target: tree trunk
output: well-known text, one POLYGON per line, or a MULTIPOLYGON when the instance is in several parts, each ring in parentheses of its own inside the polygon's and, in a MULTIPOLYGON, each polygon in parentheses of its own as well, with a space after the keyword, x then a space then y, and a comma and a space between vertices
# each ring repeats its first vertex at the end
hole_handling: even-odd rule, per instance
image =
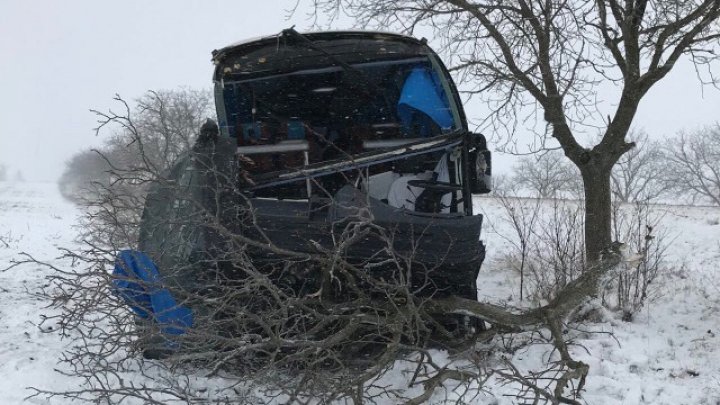
POLYGON ((600 258, 600 252, 611 244, 611 223, 612 219, 610 178, 612 165, 607 165, 596 162, 588 162, 581 170, 584 185, 585 205, 585 245, 586 259, 589 264, 596 263, 600 258))

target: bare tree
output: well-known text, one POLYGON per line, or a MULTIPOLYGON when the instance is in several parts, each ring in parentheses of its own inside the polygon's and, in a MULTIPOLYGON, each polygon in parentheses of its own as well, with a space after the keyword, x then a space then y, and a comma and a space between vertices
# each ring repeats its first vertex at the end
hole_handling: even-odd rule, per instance
POLYGON ((679 196, 688 198, 693 202, 702 201, 709 202, 715 205, 720 205, 720 124, 715 126, 702 129, 690 134, 684 133, 675 138, 668 141, 664 149, 665 153, 665 166, 663 170, 663 177, 669 187, 679 196))
POLYGON ((212 93, 208 90, 199 90, 183 88, 175 90, 150 91, 135 101, 133 123, 136 127, 138 142, 126 133, 117 135, 109 142, 119 148, 129 140, 134 142, 130 156, 140 156, 138 148, 143 147, 142 153, 159 172, 170 167, 181 154, 189 151, 197 136, 200 128, 207 118, 214 118, 214 105, 212 101, 212 93))
POLYGON ((7 168, 4 164, 0 164, 0 181, 6 181, 7 179, 7 168))
POLYGON ((108 174, 110 167, 99 151, 89 150, 84 150, 74 155, 66 164, 65 170, 58 181, 58 184, 61 195, 67 199, 76 203, 81 203, 95 193, 93 190, 93 182, 99 182, 102 184, 109 184, 110 180, 108 174))
POLYGON ((534 242, 533 231, 540 212, 541 204, 541 200, 537 199, 532 201, 514 198, 505 194, 499 194, 498 198, 504 210, 506 215, 503 219, 507 221, 511 226, 514 232, 512 237, 498 234, 510 243, 514 251, 505 258, 505 262, 520 274, 519 296, 520 301, 523 300, 526 287, 526 273, 531 249, 534 242))
POLYGON ((631 132, 629 138, 636 146, 625 154, 617 163, 611 174, 612 193, 616 200, 623 203, 651 200, 658 198, 666 191, 667 185, 662 175, 667 169, 659 143, 655 141, 649 141, 646 132, 631 132))
POLYGON ((622 313, 622 318, 627 321, 631 321, 636 312, 641 310, 644 304, 653 299, 657 291, 654 282, 663 271, 667 271, 665 260, 667 251, 672 241, 668 236, 667 230, 661 228, 663 216, 653 212, 649 200, 636 200, 632 205, 627 205, 614 207, 613 229, 614 237, 627 241, 627 247, 633 252, 638 252, 633 259, 618 266, 615 276, 617 294, 613 303, 622 313))
POLYGON ((180 156, 187 153, 198 135, 202 123, 213 115, 210 92, 188 89, 175 90, 149 91, 131 105, 119 97, 115 97, 122 112, 111 111, 103 112, 92 110, 99 118, 98 135, 108 121, 115 124, 101 147, 81 152, 70 160, 59 180, 59 187, 62 195, 83 207, 92 207, 94 216, 83 221, 87 230, 84 236, 95 242, 112 240, 117 246, 132 246, 137 242, 138 229, 149 184, 166 173, 180 156))
MULTIPOLYGON (((496 132, 513 136, 519 128, 536 130, 542 145, 551 136, 581 172, 586 203, 585 236, 588 260, 598 260, 600 251, 611 242, 611 171, 616 162, 633 147, 627 136, 641 101, 651 88, 663 79, 684 56, 694 64, 699 72, 717 62, 720 43, 720 4, 717 0, 627 1, 610 0, 534 1, 529 0, 476 2, 465 0, 312 0, 316 10, 336 17, 342 13, 348 14, 362 26, 372 26, 412 33, 418 26, 428 26, 442 43, 455 71, 470 93, 485 102, 493 112, 487 120, 496 132), (597 100, 596 93, 600 82, 613 83, 620 90, 610 112, 597 100), (596 145, 585 147, 578 141, 585 131, 600 132, 602 137, 596 145), (535 110, 540 108, 545 126, 538 125, 535 110)), ((714 80, 708 69, 708 80, 714 80)))
POLYGON ((582 204, 574 201, 564 201, 553 198, 549 201, 541 199, 530 199, 504 194, 497 197, 503 209, 501 219, 511 226, 512 231, 508 234, 496 231, 512 248, 503 258, 504 264, 520 273, 520 299, 527 297, 537 300, 551 300, 556 294, 581 275, 585 268, 584 248, 580 230, 582 229, 582 204))
MULTIPOLYGON (((132 107, 122 101, 121 106, 127 110, 128 115, 132 114, 132 123, 126 122, 124 126, 119 126, 105 141, 103 146, 94 150, 83 151, 72 158, 67 164, 66 169, 59 180, 59 185, 62 193, 65 197, 75 201, 100 193, 101 189, 120 185, 117 175, 110 175, 110 169, 135 173, 137 177, 124 185, 136 188, 138 197, 143 194, 145 189, 142 185, 159 174, 169 169, 179 156, 189 150, 197 135, 202 123, 213 115, 210 92, 205 90, 181 89, 173 90, 149 91, 135 101, 132 107)), ((116 116, 113 110, 103 113, 94 111, 101 120, 116 116)))
POLYGON ((575 168, 567 162, 560 152, 556 151, 550 151, 537 155, 532 155, 521 158, 518 164, 514 167, 513 172, 512 181, 521 187, 530 190, 534 196, 545 199, 573 195, 582 190, 580 182, 580 177, 575 168))

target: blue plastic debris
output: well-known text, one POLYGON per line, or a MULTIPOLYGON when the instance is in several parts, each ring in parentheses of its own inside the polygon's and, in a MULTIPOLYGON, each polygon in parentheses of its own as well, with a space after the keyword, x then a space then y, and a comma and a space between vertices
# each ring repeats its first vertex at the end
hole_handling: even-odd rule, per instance
POLYGON ((149 257, 144 253, 132 250, 123 250, 117 256, 113 273, 113 284, 116 294, 122 297, 125 301, 139 317, 151 320, 159 325, 163 334, 174 335, 180 335, 193 325, 193 317, 190 309, 179 304, 167 288, 164 288, 157 267, 149 257))
POLYGON ((413 69, 404 84, 398 104, 398 115, 405 127, 410 127, 413 119, 413 111, 419 111, 429 116, 441 129, 447 129, 452 128, 454 122, 447 97, 443 90, 436 73, 422 67, 418 67, 413 69))

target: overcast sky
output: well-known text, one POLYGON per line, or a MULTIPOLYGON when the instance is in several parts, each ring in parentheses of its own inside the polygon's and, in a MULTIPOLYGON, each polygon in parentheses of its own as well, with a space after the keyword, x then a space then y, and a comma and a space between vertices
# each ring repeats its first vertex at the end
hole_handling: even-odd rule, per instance
MULTIPOLYGON (((94 134, 95 119, 89 108, 108 109, 115 92, 128 99, 136 98, 149 89, 171 89, 183 86, 199 88, 211 86, 212 65, 209 58, 212 50, 242 39, 275 33, 294 24, 301 30, 310 27, 310 22, 302 10, 289 20, 287 10, 295 5, 295 0, 205 0, 201 1, 143 0, 104 1, 76 0, 60 1, 46 0, 26 1, 0 0, 0 163, 9 166, 10 172, 21 171, 27 180, 54 181, 60 175, 64 164, 74 152, 101 142, 94 134)), ((693 128, 720 121, 720 91, 707 89, 703 94, 691 68, 681 66, 649 93, 641 106, 636 126, 644 128, 656 138, 669 135, 683 128, 693 128)), ((473 111, 467 111, 470 118, 478 114, 473 111)), ((714 72, 720 78, 720 65, 714 72)), ((337 28, 349 28, 346 22, 337 28)))

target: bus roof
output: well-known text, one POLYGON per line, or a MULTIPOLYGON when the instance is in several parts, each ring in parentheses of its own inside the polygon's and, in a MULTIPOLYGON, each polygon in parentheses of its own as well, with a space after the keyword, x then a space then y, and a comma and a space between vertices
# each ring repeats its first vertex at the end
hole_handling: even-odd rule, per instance
MULTIPOLYGON (((340 31, 332 31, 304 32, 300 34, 312 41, 323 41, 341 39, 364 39, 385 40, 411 43, 415 45, 425 45, 426 41, 424 38, 420 39, 405 35, 394 33, 378 31, 354 30, 344 30, 340 31)), ((212 51, 212 60, 216 63, 220 62, 223 58, 229 54, 243 51, 250 48, 254 48, 264 46, 278 41, 285 35, 285 31, 273 35, 251 38, 240 41, 212 51)))

